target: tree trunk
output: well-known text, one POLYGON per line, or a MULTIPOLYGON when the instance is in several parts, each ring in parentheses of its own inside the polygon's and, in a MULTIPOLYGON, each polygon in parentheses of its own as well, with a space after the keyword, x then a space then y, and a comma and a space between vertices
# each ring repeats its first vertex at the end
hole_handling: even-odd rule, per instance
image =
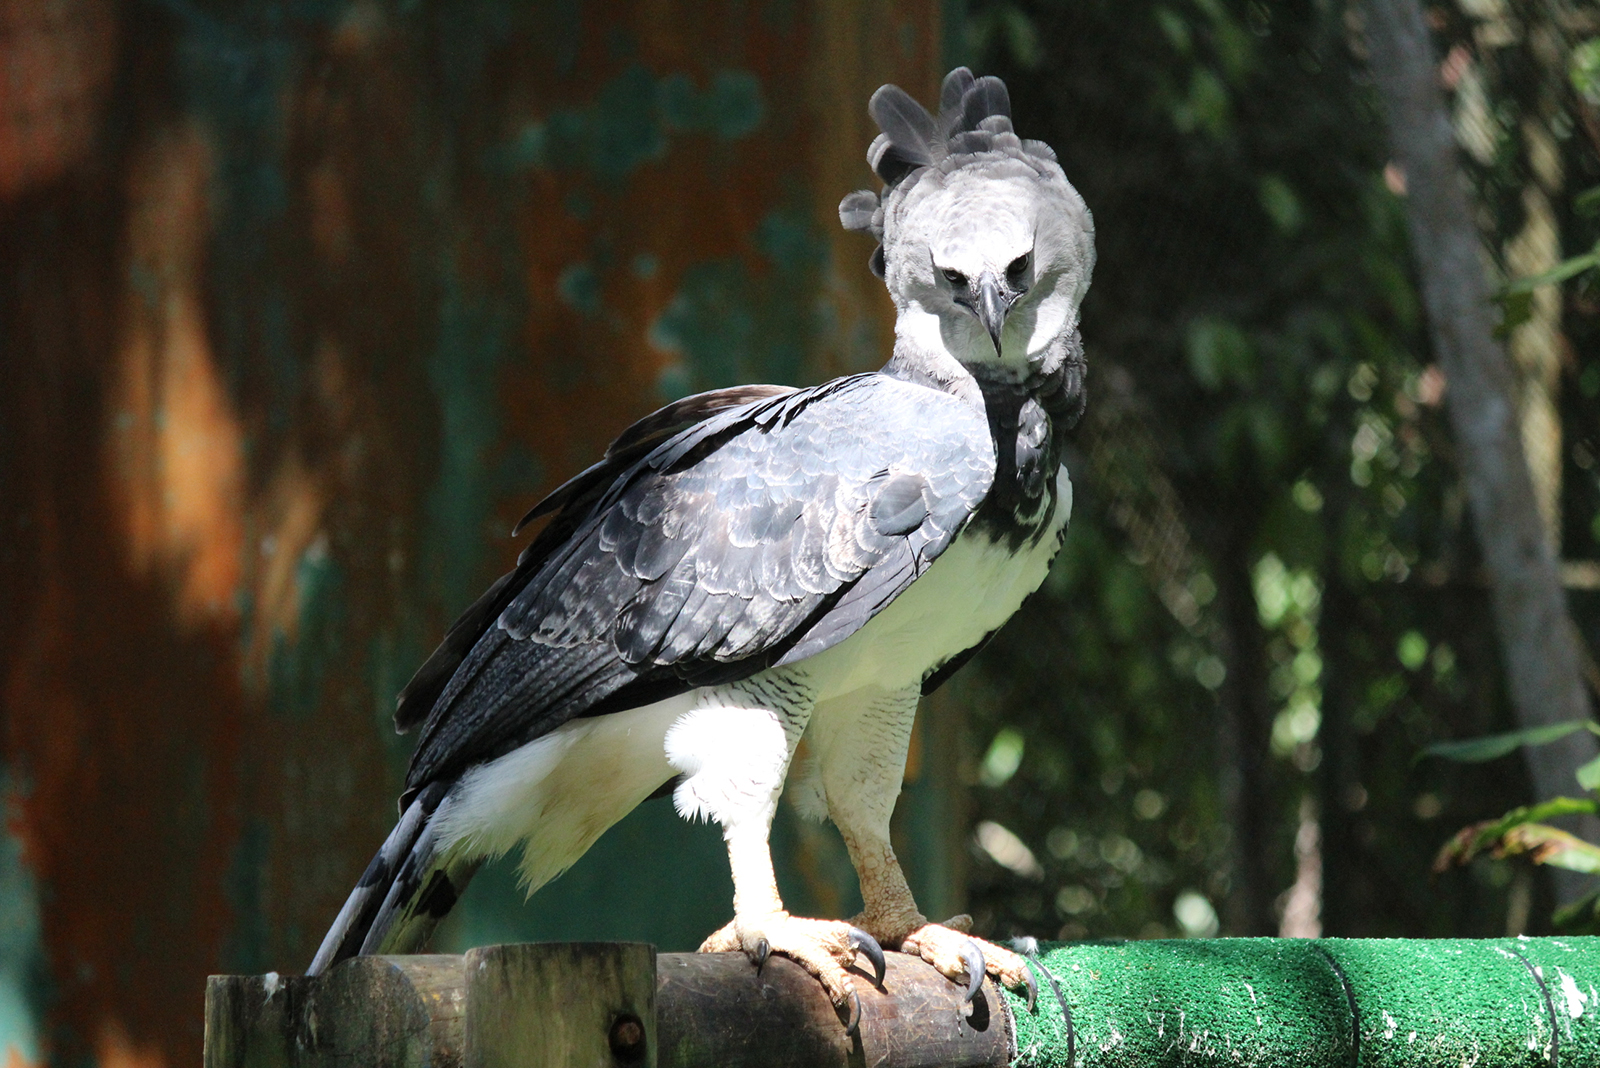
MULTIPOLYGON (((1515 380, 1508 356, 1492 335, 1489 286, 1470 202, 1439 85, 1433 52, 1418 0, 1366 0, 1369 59, 1387 114, 1395 156, 1406 174, 1408 222, 1435 350, 1448 382, 1447 408, 1460 453, 1460 464, 1491 585, 1491 599, 1516 717, 1523 727, 1587 717, 1590 711, 1580 671, 1580 658, 1568 620, 1555 550, 1546 538, 1516 418, 1515 380)), ((1574 771, 1598 753, 1594 736, 1580 731, 1555 744, 1524 751, 1535 790, 1540 798, 1575 792, 1574 771)), ((1575 897, 1586 880, 1558 872, 1557 894, 1563 901, 1575 897)), ((1600 824, 1590 818, 1580 832, 1592 839, 1600 834, 1600 824)))

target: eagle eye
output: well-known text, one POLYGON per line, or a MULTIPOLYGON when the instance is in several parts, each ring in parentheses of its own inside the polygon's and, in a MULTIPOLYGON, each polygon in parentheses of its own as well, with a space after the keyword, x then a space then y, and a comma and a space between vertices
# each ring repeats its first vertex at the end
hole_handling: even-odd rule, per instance
POLYGON ((1016 258, 1008 265, 1006 273, 1008 278, 1014 285, 1020 281, 1023 275, 1027 271, 1031 261, 1031 253, 1024 253, 1016 258))
POLYGON ((951 286, 957 289, 966 289, 968 286, 968 278, 963 274, 955 269, 942 269, 943 276, 951 286))

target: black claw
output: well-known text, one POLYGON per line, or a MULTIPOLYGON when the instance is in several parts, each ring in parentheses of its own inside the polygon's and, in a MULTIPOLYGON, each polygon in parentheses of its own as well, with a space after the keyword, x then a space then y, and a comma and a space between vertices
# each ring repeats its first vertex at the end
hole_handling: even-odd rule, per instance
POLYGON ((755 963, 759 974, 770 956, 770 946, 768 942, 765 938, 759 938, 755 948, 755 963))
POLYGON ((886 971, 886 960, 881 946, 870 934, 856 927, 850 927, 849 944, 851 949, 866 956, 873 966, 875 971, 874 985, 882 989, 886 971))
POLYGON ((852 989, 849 994, 851 1001, 850 1013, 846 1023, 846 1035, 853 1037, 857 1035, 862 1014, 861 1004, 858 994, 852 989))
POLYGON ((1034 1010, 1038 992, 1038 985, 1031 968, 1024 972, 1024 976, 1027 992, 1026 1010, 1031 1014, 1034 1010))
POLYGON ((968 941, 961 955, 968 974, 968 984, 964 1002, 971 1002, 979 991, 986 973, 986 966, 982 952, 974 942, 968 941))

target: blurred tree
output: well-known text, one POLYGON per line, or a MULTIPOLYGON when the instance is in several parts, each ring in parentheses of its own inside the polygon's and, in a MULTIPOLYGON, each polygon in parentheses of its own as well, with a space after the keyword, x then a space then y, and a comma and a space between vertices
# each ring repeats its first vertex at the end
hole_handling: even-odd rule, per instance
MULTIPOLYGON (((1512 335, 1512 351, 1526 366, 1519 434, 1517 386, 1508 355, 1492 334, 1490 286, 1483 272, 1480 234, 1474 226, 1422 12, 1416 0, 1371 0, 1366 7, 1372 66, 1385 105, 1397 161, 1406 177, 1408 217, 1434 344, 1450 390, 1447 401, 1477 538, 1484 552, 1499 638, 1518 719, 1526 727, 1585 719, 1589 712, 1577 640, 1567 614, 1557 561, 1559 464, 1546 455, 1561 446, 1552 401, 1555 322, 1546 299, 1512 335)), ((1530 121, 1524 131, 1535 145, 1535 169, 1544 171, 1524 187, 1524 227, 1511 246, 1510 261, 1531 261, 1541 274, 1554 266, 1554 237, 1545 187, 1558 185, 1559 165, 1545 160, 1548 135, 1530 121), (1519 253, 1529 243, 1539 251, 1519 253)), ((1539 800, 1569 792, 1574 773, 1597 756, 1596 742, 1587 732, 1573 732, 1554 744, 1528 750, 1529 771, 1539 800)), ((1585 882, 1562 872, 1560 897, 1569 901, 1580 896, 1585 882)), ((1600 823, 1586 820, 1587 837, 1599 837, 1600 823)))
MULTIPOLYGON (((1497 642, 1443 402, 1445 379, 1432 360, 1404 226, 1405 175, 1389 158, 1356 11, 1342 4, 1185 0, 1130 4, 1044 1, 974 5, 971 44, 1011 84, 1021 130, 1052 142, 1096 215, 1100 260, 1085 312, 1092 395, 1076 465, 1079 513, 1053 581, 963 683, 992 717, 975 800, 979 816, 1007 832, 1035 863, 1009 868, 991 850, 974 874, 974 902, 991 928, 1090 934, 1325 932, 1335 934, 1495 933, 1528 923, 1531 884, 1480 864, 1469 877, 1431 885, 1421 876, 1448 831, 1527 799, 1528 787, 1510 763, 1470 769, 1412 761, 1423 743, 1510 726, 1497 642)), ((1580 143, 1557 141, 1568 173, 1587 172, 1580 143)), ((1600 503, 1587 496, 1575 508, 1586 524, 1600 503)), ((1593 636, 1593 604, 1574 604, 1593 636)), ((1572 314, 1592 332, 1592 305, 1572 314)), ((1573 549, 1594 555, 1588 530, 1573 549)))

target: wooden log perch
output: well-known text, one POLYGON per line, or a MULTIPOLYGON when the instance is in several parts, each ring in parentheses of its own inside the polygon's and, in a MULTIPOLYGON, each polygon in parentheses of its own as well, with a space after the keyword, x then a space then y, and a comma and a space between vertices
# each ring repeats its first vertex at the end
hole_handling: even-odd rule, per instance
POLYGON ((213 976, 206 994, 205 1068, 546 1068, 691 1068, 796 1068, 1015 1065, 1036 1068, 1152 1068, 1222 1064, 1284 1068, 1439 1068, 1469 1064, 1497 1068, 1597 1068, 1600 1064, 1600 937, 1485 940, 1338 940, 1230 939, 1051 945, 1033 962, 1041 990, 1035 1010, 986 981, 972 1007, 962 1006, 960 989, 920 961, 891 952, 883 992, 859 977, 863 1013, 858 1036, 850 1037, 818 984, 791 961, 775 957, 758 973, 741 954, 660 954, 638 943, 563 943, 493 946, 458 956, 373 957, 347 961, 320 978, 213 976))
POLYGON ((866 1063, 891 1068, 948 1068, 1008 1064, 1012 1044, 1004 1001, 991 980, 970 1007, 962 1005, 962 989, 919 960, 891 953, 883 991, 873 988, 869 972, 857 978, 863 1011, 858 1036, 852 1039, 817 981, 788 959, 771 957, 759 974, 743 954, 656 953, 653 946, 636 943, 546 943, 487 947, 457 956, 366 957, 346 961, 320 977, 213 976, 206 990, 205 1068, 555 1068, 675 1068, 679 1066, 818 1068, 866 1063))

